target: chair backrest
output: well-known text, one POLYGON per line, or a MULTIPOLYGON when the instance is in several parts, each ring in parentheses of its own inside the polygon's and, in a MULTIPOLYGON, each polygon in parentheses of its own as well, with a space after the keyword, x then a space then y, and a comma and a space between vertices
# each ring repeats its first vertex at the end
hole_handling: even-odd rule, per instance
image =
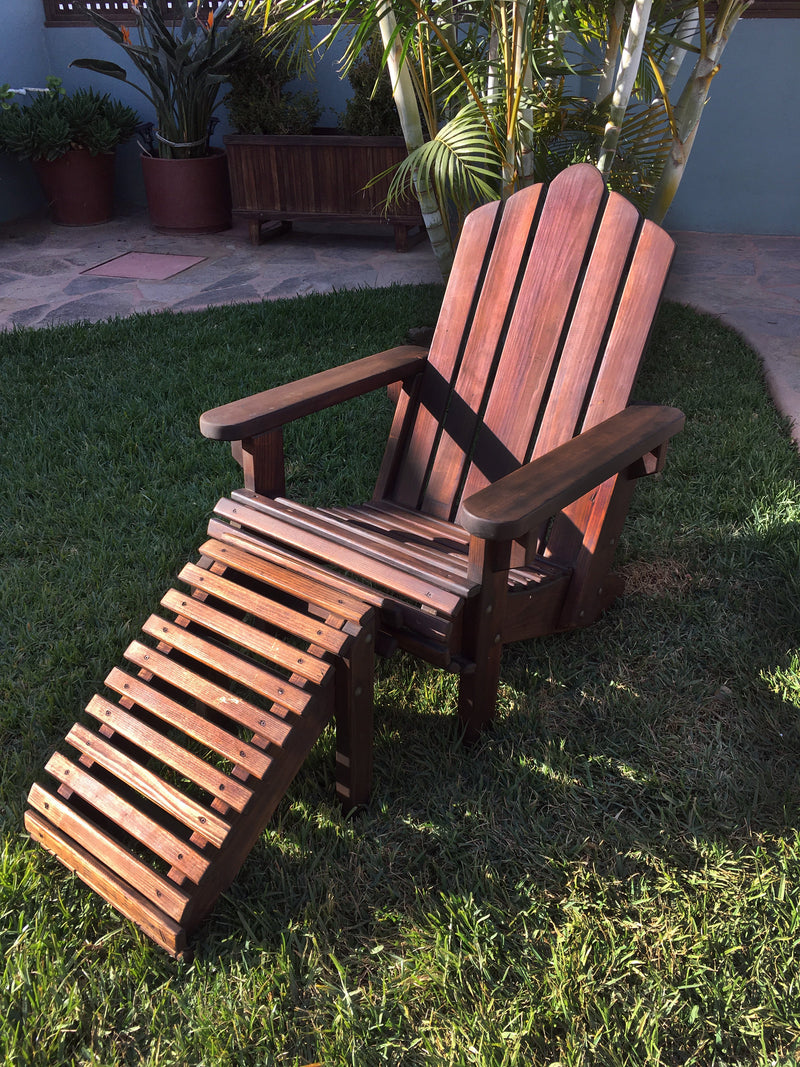
POLYGON ((671 238, 655 224, 644 221, 634 206, 618 193, 608 193, 599 172, 589 164, 578 164, 561 173, 549 186, 535 185, 516 193, 505 202, 484 205, 467 217, 425 370, 413 393, 401 393, 376 495, 440 518, 456 520, 461 500, 512 470, 626 407, 667 275, 674 247, 671 238))

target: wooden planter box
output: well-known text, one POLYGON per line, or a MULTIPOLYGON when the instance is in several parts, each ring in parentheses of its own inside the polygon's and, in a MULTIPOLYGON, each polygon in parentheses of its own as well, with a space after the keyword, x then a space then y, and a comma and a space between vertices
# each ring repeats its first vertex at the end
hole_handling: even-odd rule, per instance
POLYGON ((323 135, 291 136, 234 134, 225 137, 234 214, 250 219, 250 239, 256 244, 260 243, 262 223, 275 221, 290 225, 292 221, 311 219, 329 221, 384 222, 394 227, 396 250, 407 250, 409 230, 422 229, 422 219, 418 203, 415 199, 393 207, 387 215, 385 204, 390 178, 386 177, 373 186, 366 187, 372 179, 400 162, 408 153, 401 137, 357 137, 346 135, 323 135))

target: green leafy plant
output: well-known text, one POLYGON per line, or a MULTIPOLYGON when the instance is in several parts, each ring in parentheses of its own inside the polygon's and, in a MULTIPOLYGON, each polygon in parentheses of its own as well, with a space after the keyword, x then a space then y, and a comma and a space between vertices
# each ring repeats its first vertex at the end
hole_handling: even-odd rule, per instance
MULTIPOLYGON (((175 33, 169 28, 157 5, 131 0, 132 12, 135 17, 138 43, 134 43, 127 26, 118 26, 88 7, 87 14, 106 35, 121 46, 132 63, 145 78, 146 88, 131 82, 151 103, 156 110, 157 128, 154 136, 160 158, 196 158, 210 155, 209 141, 212 118, 218 104, 218 95, 238 52, 240 44, 233 30, 236 23, 229 18, 232 5, 231 0, 225 0, 204 19, 200 11, 200 0, 173 0, 181 14, 181 22, 175 33)), ((73 61, 71 65, 128 82, 128 73, 124 68, 110 61, 82 58, 73 61)))
POLYGON ((91 89, 81 89, 69 96, 63 88, 59 78, 50 77, 45 90, 26 90, 34 93, 29 104, 23 105, 12 101, 15 94, 8 88, 2 95, 3 101, 0 111, 0 149, 24 159, 53 161, 72 149, 85 148, 93 155, 112 152, 116 146, 132 136, 140 119, 135 110, 91 89))
POLYGON ((392 92, 391 81, 383 66, 383 48, 379 36, 375 35, 369 42, 358 59, 348 71, 348 80, 353 91, 352 97, 348 100, 345 111, 340 120, 341 128, 348 133, 358 136, 402 136, 402 128, 392 92))
POLYGON ((319 120, 321 109, 316 92, 288 92, 285 87, 296 75, 297 58, 291 47, 282 47, 267 41, 254 21, 242 22, 235 30, 235 38, 239 45, 238 60, 229 77, 231 89, 223 101, 228 109, 231 123, 240 134, 309 134, 319 120))

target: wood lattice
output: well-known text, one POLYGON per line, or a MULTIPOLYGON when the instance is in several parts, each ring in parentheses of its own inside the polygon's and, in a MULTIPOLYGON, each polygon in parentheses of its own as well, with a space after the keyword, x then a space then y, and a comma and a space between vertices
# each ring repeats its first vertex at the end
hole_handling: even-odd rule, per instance
MULTIPOLYGON (((116 23, 129 24, 134 21, 132 0, 43 0, 46 27, 71 26, 89 26, 93 24, 87 14, 87 8, 116 23)), ((175 11, 177 5, 171 0, 150 0, 157 3, 166 19, 176 21, 180 14, 175 11)), ((201 0, 200 8, 201 13, 216 9, 222 0, 201 0)))
MULTIPOLYGON (((133 21, 131 0, 43 0, 45 16, 45 25, 49 27, 66 26, 87 26, 92 25, 86 14, 86 9, 90 8, 114 22, 129 23, 133 21)), ((744 18, 800 18, 800 0, 756 0, 745 13, 744 18)), ((153 0, 159 4, 168 19, 172 14, 173 0, 153 0)), ((222 0, 202 0, 201 10, 205 11, 217 8, 222 0)))

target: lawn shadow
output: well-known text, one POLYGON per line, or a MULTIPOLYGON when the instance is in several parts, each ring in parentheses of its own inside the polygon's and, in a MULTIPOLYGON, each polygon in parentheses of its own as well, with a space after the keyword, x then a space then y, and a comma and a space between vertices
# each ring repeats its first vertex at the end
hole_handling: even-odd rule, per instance
POLYGON ((800 734, 792 644, 796 589, 786 577, 797 548, 794 526, 775 522, 768 530, 689 537, 667 555, 630 553, 622 566, 627 592, 597 624, 585 630, 510 646, 504 651, 498 719, 474 747, 462 746, 454 719, 456 679, 401 655, 383 663, 379 671, 374 791, 369 810, 354 819, 343 819, 333 800, 333 739, 327 734, 296 780, 280 812, 210 924, 212 955, 222 941, 235 956, 243 950, 241 939, 272 952, 290 932, 302 930, 334 953, 355 942, 380 942, 392 928, 425 926, 435 913, 443 917, 452 898, 467 898, 509 915, 537 901, 553 927, 567 921, 563 908, 575 878, 588 876, 621 886, 666 877, 682 883, 707 867, 711 855, 747 857, 797 831, 800 803, 800 734))

